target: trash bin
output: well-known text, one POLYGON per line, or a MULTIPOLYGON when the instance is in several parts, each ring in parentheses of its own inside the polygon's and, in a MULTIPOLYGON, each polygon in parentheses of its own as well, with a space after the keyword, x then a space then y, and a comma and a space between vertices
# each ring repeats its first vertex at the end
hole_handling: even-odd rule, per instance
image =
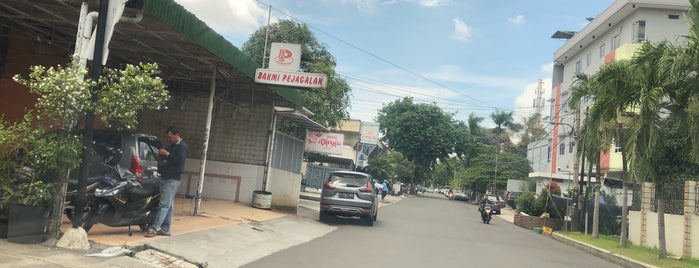
POLYGON ((272 192, 258 190, 253 192, 252 205, 254 207, 262 209, 271 209, 272 192))

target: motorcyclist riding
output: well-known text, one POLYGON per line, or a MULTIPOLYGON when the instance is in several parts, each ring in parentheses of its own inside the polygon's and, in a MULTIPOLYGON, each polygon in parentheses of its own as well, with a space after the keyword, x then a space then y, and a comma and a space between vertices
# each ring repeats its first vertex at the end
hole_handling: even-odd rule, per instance
POLYGON ((485 195, 482 197, 484 198, 479 201, 479 206, 478 211, 482 213, 482 210, 485 205, 492 205, 493 203, 493 201, 490 201, 486 195, 485 195))

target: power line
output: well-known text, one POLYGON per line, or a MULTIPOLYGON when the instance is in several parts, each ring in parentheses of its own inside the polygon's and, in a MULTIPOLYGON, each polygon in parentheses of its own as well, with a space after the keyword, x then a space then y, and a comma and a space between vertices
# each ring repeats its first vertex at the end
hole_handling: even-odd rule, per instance
POLYGON ((303 24, 344 44, 348 46, 383 62, 397 68, 414 76, 423 79, 440 87, 444 88, 457 94, 472 100, 479 103, 483 104, 487 107, 491 107, 495 109, 499 109, 492 105, 478 99, 455 90, 443 84, 405 68, 373 53, 359 47, 334 35, 322 30, 319 28, 307 23, 300 19, 296 18, 285 12, 275 8, 268 4, 259 0, 255 0, 261 4, 269 7, 273 10, 293 20, 303 24))

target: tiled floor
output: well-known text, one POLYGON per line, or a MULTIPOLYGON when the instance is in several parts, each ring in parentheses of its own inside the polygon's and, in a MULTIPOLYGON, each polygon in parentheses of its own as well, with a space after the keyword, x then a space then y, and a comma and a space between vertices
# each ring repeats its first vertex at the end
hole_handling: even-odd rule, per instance
MULTIPOLYGON (((200 208, 199 216, 192 216, 193 210, 194 200, 181 197, 175 198, 175 205, 172 235, 178 235, 213 228, 246 222, 263 221, 284 216, 284 213, 272 210, 265 210, 252 207, 247 204, 230 201, 213 199, 203 199, 200 208)), ((97 243, 101 244, 114 246, 119 245, 131 245, 140 244, 149 239, 158 239, 163 237, 146 238, 138 226, 132 226, 132 236, 128 236, 128 227, 111 227, 101 224, 97 224, 88 232, 88 239, 97 243)), ((60 230, 65 231, 72 227, 70 222, 65 216, 60 230)))

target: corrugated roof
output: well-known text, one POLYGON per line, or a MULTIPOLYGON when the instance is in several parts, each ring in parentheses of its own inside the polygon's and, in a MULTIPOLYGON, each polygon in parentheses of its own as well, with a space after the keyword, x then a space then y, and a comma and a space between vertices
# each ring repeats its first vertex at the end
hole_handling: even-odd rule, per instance
MULTIPOLYGON (((188 36, 194 41, 242 72, 249 77, 254 79, 255 69, 261 67, 250 58, 203 22, 183 7, 172 0, 146 0, 144 9, 172 27, 188 36)), ((269 87, 277 93, 288 100, 297 105, 303 106, 303 97, 297 89, 274 87, 269 87)))

